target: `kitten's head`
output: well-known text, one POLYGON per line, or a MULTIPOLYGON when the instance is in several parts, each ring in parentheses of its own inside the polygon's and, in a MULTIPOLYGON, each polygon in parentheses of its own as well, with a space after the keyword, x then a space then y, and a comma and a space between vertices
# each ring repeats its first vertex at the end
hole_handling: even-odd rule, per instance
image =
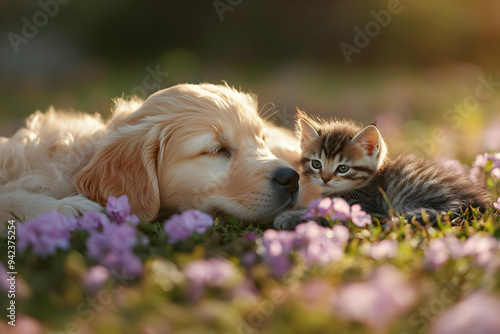
POLYGON ((369 125, 363 128, 352 122, 343 120, 321 121, 316 121, 310 118, 303 112, 299 110, 298 118, 298 129, 301 138, 302 160, 301 159, 303 177, 322 187, 325 194, 338 194, 361 187, 370 181, 385 160, 387 152, 387 147, 375 125, 369 125))

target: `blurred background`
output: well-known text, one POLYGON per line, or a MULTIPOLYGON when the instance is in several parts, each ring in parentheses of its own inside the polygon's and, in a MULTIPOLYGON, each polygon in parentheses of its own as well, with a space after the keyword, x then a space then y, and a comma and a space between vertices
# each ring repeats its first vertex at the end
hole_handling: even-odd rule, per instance
POLYGON ((109 116, 113 97, 134 94, 145 97, 159 89, 186 82, 193 83, 205 82, 220 83, 224 80, 230 85, 257 94, 262 113, 271 108, 277 113, 271 118, 278 124, 292 128, 295 108, 299 107, 312 115, 355 119, 365 123, 375 120, 393 153, 411 152, 430 157, 459 158, 469 163, 476 154, 500 149, 500 2, 495 0, 473 1, 460 0, 378 1, 285 1, 215 0, 199 1, 123 0, 89 1, 63 0, 15 1, 0 0, 0 136, 11 136, 27 115, 37 110, 45 110, 52 105, 57 108, 72 109, 109 116))

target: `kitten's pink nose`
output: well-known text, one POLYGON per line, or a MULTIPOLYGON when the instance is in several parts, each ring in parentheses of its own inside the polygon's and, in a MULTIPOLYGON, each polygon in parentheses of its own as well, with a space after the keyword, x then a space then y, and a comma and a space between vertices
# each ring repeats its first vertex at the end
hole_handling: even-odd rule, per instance
POLYGON ((331 179, 332 178, 322 178, 322 179, 324 183, 328 183, 331 179))

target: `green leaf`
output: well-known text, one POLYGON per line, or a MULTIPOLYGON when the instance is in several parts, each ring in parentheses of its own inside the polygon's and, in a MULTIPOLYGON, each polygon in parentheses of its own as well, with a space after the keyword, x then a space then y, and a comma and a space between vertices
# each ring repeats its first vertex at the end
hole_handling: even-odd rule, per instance
POLYGON ((497 227, 493 233, 493 236, 498 239, 500 239, 500 227, 498 229, 497 227))

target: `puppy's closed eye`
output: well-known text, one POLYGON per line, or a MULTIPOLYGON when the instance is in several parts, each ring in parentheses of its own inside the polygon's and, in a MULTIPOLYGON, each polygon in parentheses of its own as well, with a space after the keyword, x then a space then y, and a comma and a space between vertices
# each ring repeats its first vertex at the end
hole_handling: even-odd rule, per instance
POLYGON ((231 149, 224 146, 219 146, 206 152, 205 154, 211 157, 217 157, 230 158, 232 155, 231 149))

